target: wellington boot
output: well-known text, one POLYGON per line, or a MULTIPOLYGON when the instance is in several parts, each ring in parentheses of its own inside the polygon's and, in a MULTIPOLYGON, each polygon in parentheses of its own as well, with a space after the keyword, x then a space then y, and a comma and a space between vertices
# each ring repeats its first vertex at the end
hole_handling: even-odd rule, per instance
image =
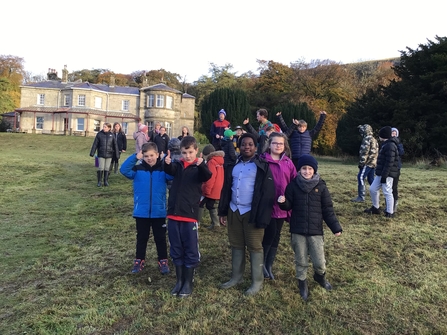
POLYGON ((275 248, 271 247, 269 251, 265 260, 265 264, 264 265, 268 273, 270 279, 272 280, 276 279, 275 278, 272 272, 272 268, 274 261, 276 257, 277 252, 277 248, 275 248))
POLYGON ((307 301, 308 297, 308 284, 307 279, 303 280, 298 280, 298 284, 300 292, 300 295, 304 301, 307 301))
POLYGON ((109 186, 108 180, 110 172, 108 171, 104 171, 104 186, 109 186))
POLYGON ((171 294, 175 296, 177 296, 183 285, 183 266, 175 266, 176 274, 177 281, 174 287, 171 291, 171 294))
POLYGON ((220 286, 223 289, 227 289, 232 287, 242 282, 245 269, 245 250, 243 249, 238 249, 232 248, 232 276, 230 280, 228 282, 224 283, 220 286))
POLYGON ((99 171, 98 169, 97 174, 97 186, 100 187, 102 186, 101 181, 102 183, 103 171, 99 171))
POLYGON ((115 162, 114 165, 114 173, 117 174, 118 172, 118 166, 119 166, 118 162, 115 162))
POLYGON ((193 286, 194 268, 188 268, 185 266, 183 266, 183 285, 181 289, 178 294, 179 297, 183 298, 188 297, 192 294, 193 288, 193 286))
POLYGON ((269 252, 271 246, 269 245, 267 246, 263 246, 264 258, 263 272, 265 280, 266 279, 270 279, 270 275, 266 267, 267 261, 267 259, 269 252))
POLYGON ((315 272, 313 277, 316 282, 320 284, 320 286, 321 286, 327 290, 331 290, 332 288, 331 284, 325 279, 325 274, 321 275, 315 272))
POLYGON ((209 212, 211 220, 211 226, 208 227, 208 229, 210 229, 219 228, 220 226, 219 219, 217 214, 217 210, 218 209, 214 208, 210 210, 209 211, 209 212))
POLYGON ((249 288, 244 294, 247 295, 254 295, 258 293, 262 288, 264 282, 263 269, 263 264, 264 256, 262 252, 251 252, 250 254, 251 268, 252 284, 249 288))

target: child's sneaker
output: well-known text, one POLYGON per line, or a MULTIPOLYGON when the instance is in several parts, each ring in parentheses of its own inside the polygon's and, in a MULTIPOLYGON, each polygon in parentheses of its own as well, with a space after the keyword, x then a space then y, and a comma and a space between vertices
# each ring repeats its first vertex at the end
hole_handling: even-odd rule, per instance
POLYGON ((381 213, 380 207, 378 208, 377 208, 373 206, 371 208, 364 210, 364 213, 370 214, 374 214, 376 215, 381 213))
POLYGON ((167 274, 171 271, 170 270, 168 265, 168 261, 167 259, 163 259, 158 262, 159 269, 162 275, 167 274))
POLYGON ((138 273, 142 271, 144 267, 145 263, 145 260, 139 259, 135 259, 134 262, 133 268, 131 272, 134 273, 138 273))

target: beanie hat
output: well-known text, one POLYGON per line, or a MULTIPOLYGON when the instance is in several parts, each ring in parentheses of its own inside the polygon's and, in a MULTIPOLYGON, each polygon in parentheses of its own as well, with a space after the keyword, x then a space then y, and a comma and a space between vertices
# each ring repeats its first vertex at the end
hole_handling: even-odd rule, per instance
POLYGON ((145 132, 148 128, 148 126, 143 124, 142 123, 139 127, 139 131, 145 132))
POLYGON ((168 149, 171 150, 180 150, 180 143, 181 141, 177 138, 173 137, 175 138, 171 138, 168 143, 168 149))
POLYGON ((381 128, 379 132, 379 137, 385 139, 389 139, 391 137, 391 133, 392 131, 390 126, 386 126, 382 128, 381 128))
POLYGON ((221 109, 218 113, 219 116, 221 113, 225 115, 223 116, 226 116, 226 113, 224 109, 221 109))
POLYGON ((299 170, 304 166, 310 166, 314 169, 314 173, 316 173, 318 168, 318 163, 316 159, 312 156, 307 154, 301 155, 298 161, 298 170, 299 170))
POLYGON ((230 129, 226 129, 228 130, 225 130, 224 135, 225 138, 230 138, 232 136, 236 135, 236 132, 234 132, 230 129))
POLYGON ((392 131, 396 132, 396 137, 399 137, 399 133, 398 129, 393 127, 392 129, 391 127, 391 132, 394 132, 392 131))
POLYGON ((208 156, 211 153, 215 151, 215 147, 211 144, 206 145, 203 149, 202 152, 202 153, 204 156, 208 156))

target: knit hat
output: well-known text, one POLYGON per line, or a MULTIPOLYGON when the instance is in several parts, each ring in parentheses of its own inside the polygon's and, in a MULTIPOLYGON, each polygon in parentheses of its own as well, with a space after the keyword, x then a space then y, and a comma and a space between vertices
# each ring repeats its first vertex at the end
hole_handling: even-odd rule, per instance
POLYGON ((382 128, 381 128, 379 132, 379 137, 383 139, 389 139, 391 137, 391 133, 392 131, 390 126, 386 126, 382 128))
POLYGON ((215 147, 211 144, 206 145, 203 149, 202 152, 202 153, 204 156, 208 156, 211 153, 215 151, 215 147))
POLYGON ((139 131, 140 131, 144 132, 148 130, 148 126, 143 124, 142 123, 139 127, 139 131))
POLYGON ((391 127, 391 132, 394 132, 392 131, 396 132, 396 137, 399 137, 399 133, 398 129, 393 127, 392 129, 391 127))
POLYGON ((312 156, 307 154, 301 155, 298 161, 298 170, 299 170, 304 166, 310 166, 314 169, 314 173, 316 173, 318 168, 318 163, 316 159, 312 156))
POLYGON ((168 149, 171 150, 180 150, 180 143, 181 141, 177 138, 174 137, 170 139, 168 143, 168 149))
POLYGON ((236 132, 234 132, 230 129, 226 129, 228 130, 225 130, 224 135, 225 138, 230 138, 232 136, 236 135, 236 132))
POLYGON ((226 116, 226 113, 224 109, 221 109, 218 113, 219 116, 221 113, 225 115, 223 116, 226 116))

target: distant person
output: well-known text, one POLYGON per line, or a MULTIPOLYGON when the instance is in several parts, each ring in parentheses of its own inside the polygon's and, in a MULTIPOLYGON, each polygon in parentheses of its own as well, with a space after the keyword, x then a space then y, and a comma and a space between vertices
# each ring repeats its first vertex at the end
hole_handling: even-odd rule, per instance
POLYGON ((291 210, 290 228, 292 249, 294 250, 295 256, 296 275, 301 297, 306 302, 309 294, 308 289, 307 272, 309 265, 308 260, 309 254, 311 259, 314 271, 314 280, 327 290, 331 290, 332 286, 326 279, 326 264, 324 252, 323 225, 323 220, 335 236, 340 236, 342 232, 342 228, 334 212, 331 196, 325 182, 318 173, 318 163, 315 158, 310 155, 302 155, 298 161, 298 176, 288 184, 285 191, 285 195, 278 197, 278 202, 281 209, 286 210, 291 210))
POLYGON ((114 136, 110 130, 111 130, 112 125, 107 122, 103 124, 103 129, 97 133, 91 148, 90 155, 92 158, 97 151, 97 155, 99 164, 97 171, 97 186, 99 187, 103 186, 101 185, 103 179, 104 186, 109 186, 108 177, 109 179, 109 169, 111 165, 112 159, 117 157, 119 150, 114 136))
POLYGON ((357 126, 362 137, 362 141, 359 152, 359 162, 358 166, 359 170, 357 177, 358 185, 358 196, 350 200, 353 202, 365 202, 365 194, 366 190, 365 179, 366 178, 370 186, 373 182, 374 178, 374 171, 377 163, 377 159, 379 150, 378 147, 378 143, 373 134, 372 127, 368 124, 366 124, 357 126))
POLYGON ((280 111, 276 115, 280 126, 282 131, 288 136, 291 150, 292 152, 292 160, 297 167, 299 157, 304 154, 311 154, 312 145, 312 141, 318 134, 322 128, 326 118, 328 114, 324 111, 320 111, 320 117, 315 127, 311 130, 307 130, 307 122, 303 120, 299 120, 293 119, 291 127, 287 127, 282 116, 280 111))
POLYGON ((221 150, 222 150, 224 154, 223 159, 224 157, 224 168, 227 168, 229 166, 234 165, 237 159, 237 156, 235 148, 233 142, 233 137, 236 133, 231 130, 232 129, 229 129, 225 130, 224 135, 221 141, 221 150))
POLYGON ((211 220, 211 224, 208 229, 220 228, 220 224, 216 206, 215 205, 220 198, 221 191, 223 186, 224 178, 224 152, 220 150, 216 151, 212 144, 207 144, 202 151, 203 157, 209 170, 212 174, 211 178, 202 184, 202 198, 199 205, 199 219, 198 221, 200 224, 203 214, 205 208, 209 211, 209 215, 211 220))
POLYGON ((220 286, 224 289, 228 289, 240 283, 243 279, 245 268, 245 249, 247 248, 250 254, 252 284, 244 295, 253 295, 259 292, 262 288, 264 280, 263 269, 264 257, 262 243, 265 229, 270 221, 275 195, 275 188, 272 173, 267 162, 256 154, 256 139, 254 135, 249 133, 241 135, 240 146, 241 153, 235 165, 225 169, 224 185, 221 194, 218 210, 220 218, 220 222, 228 227, 228 237, 232 252, 232 275, 229 281, 220 286))
POLYGON ((136 153, 137 153, 141 152, 142 148, 143 145, 149 141, 148 130, 148 126, 143 124, 141 124, 136 132, 133 133, 133 137, 135 141, 135 147, 136 153))
POLYGON ((264 126, 262 132, 259 132, 254 129, 249 122, 249 118, 248 118, 243 121, 243 123, 247 130, 247 132, 252 134, 255 136, 257 145, 257 151, 258 155, 260 155, 266 151, 268 147, 268 139, 271 133, 272 133, 276 130, 275 129, 274 125, 270 123, 265 127, 264 126))
POLYGON ((136 221, 136 250, 135 259, 133 264, 132 273, 138 273, 142 271, 145 265, 147 245, 149 239, 151 226, 157 251, 158 259, 158 267, 161 274, 168 274, 170 270, 168 265, 167 252, 166 229, 166 190, 168 180, 172 180, 172 176, 167 175, 163 170, 156 144, 152 142, 144 143, 141 153, 134 154, 128 157, 121 167, 120 172, 127 178, 133 180, 134 205, 133 216, 136 221), (142 164, 136 164, 141 160, 142 164))
POLYGON ((149 141, 153 141, 154 142, 155 137, 160 133, 161 125, 161 123, 160 122, 156 122, 154 126, 154 129, 151 130, 148 135, 149 137, 149 141))
MULTIPOLYGON (((266 152, 261 155, 261 158, 268 162, 270 170, 272 171, 273 179, 275 186, 275 199, 284 194, 287 185, 296 177, 297 173, 295 166, 290 158, 290 150, 287 137, 283 133, 273 132, 269 137, 267 142, 268 146, 266 152)), ((282 210, 276 201, 273 206, 273 209, 269 225, 265 228, 265 232, 262 244, 264 252, 264 278, 275 280, 272 268, 275 260, 279 244, 284 221, 290 219, 290 211, 282 210)))
POLYGON ((391 128, 392 132, 391 131, 391 136, 397 139, 396 145, 397 143, 398 157, 398 171, 397 175, 393 179, 393 183, 392 190, 393 188, 394 208, 394 213, 398 212, 397 211, 399 195, 398 192, 398 184, 400 176, 400 172, 402 167, 402 162, 401 158, 404 154, 405 153, 403 145, 400 140, 399 136, 399 132, 397 128, 391 128))
POLYGON ((127 140, 126 135, 122 129, 121 125, 118 121, 113 124, 113 134, 117 143, 118 149, 118 155, 117 155, 113 158, 112 159, 111 168, 108 170, 111 171, 113 166, 114 171, 115 175, 117 173, 119 164, 119 161, 121 153, 126 151, 127 149, 127 140))
POLYGON ((223 139, 225 130, 231 128, 230 122, 225 119, 226 115, 225 109, 221 109, 218 113, 218 119, 213 122, 210 129, 210 135, 212 139, 212 143, 216 150, 221 150, 221 140, 223 139))
POLYGON ((380 129, 379 136, 380 141, 384 142, 380 148, 377 161, 377 165, 375 171, 375 177, 371 186, 370 187, 370 192, 372 203, 372 207, 364 211, 365 213, 372 214, 380 214, 379 190, 382 189, 386 203, 386 208, 385 217, 392 218, 394 211, 394 199, 392 190, 393 180, 398 174, 398 161, 399 155, 397 147, 398 139, 391 136, 391 127, 387 126, 380 129))
POLYGON ((239 154, 240 152, 239 145, 239 141, 240 137, 243 133, 243 128, 240 126, 236 126, 234 131, 235 131, 236 134, 233 137, 233 143, 235 150, 236 154, 239 154))
POLYGON ((166 133, 166 129, 163 125, 162 127, 160 127, 158 135, 155 136, 153 140, 153 142, 157 145, 159 153, 166 153, 168 150, 168 144, 170 139, 168 135, 166 133))
POLYGON ((180 146, 181 147, 182 159, 177 162, 172 162, 169 150, 165 158, 164 171, 170 175, 175 176, 169 193, 168 206, 168 234, 170 245, 170 255, 175 266, 177 282, 171 292, 172 296, 187 297, 191 295, 193 290, 193 284, 194 270, 198 265, 200 261, 200 256, 198 244, 198 220, 199 204, 202 192, 201 190, 202 184, 211 178, 212 174, 201 157, 197 158, 198 148, 197 143, 195 138, 191 136, 185 136, 182 140, 180 146))
POLYGON ((181 129, 181 133, 182 132, 180 136, 178 136, 178 139, 181 140, 183 139, 183 137, 191 135, 189 133, 189 129, 185 126, 184 125, 181 129))

